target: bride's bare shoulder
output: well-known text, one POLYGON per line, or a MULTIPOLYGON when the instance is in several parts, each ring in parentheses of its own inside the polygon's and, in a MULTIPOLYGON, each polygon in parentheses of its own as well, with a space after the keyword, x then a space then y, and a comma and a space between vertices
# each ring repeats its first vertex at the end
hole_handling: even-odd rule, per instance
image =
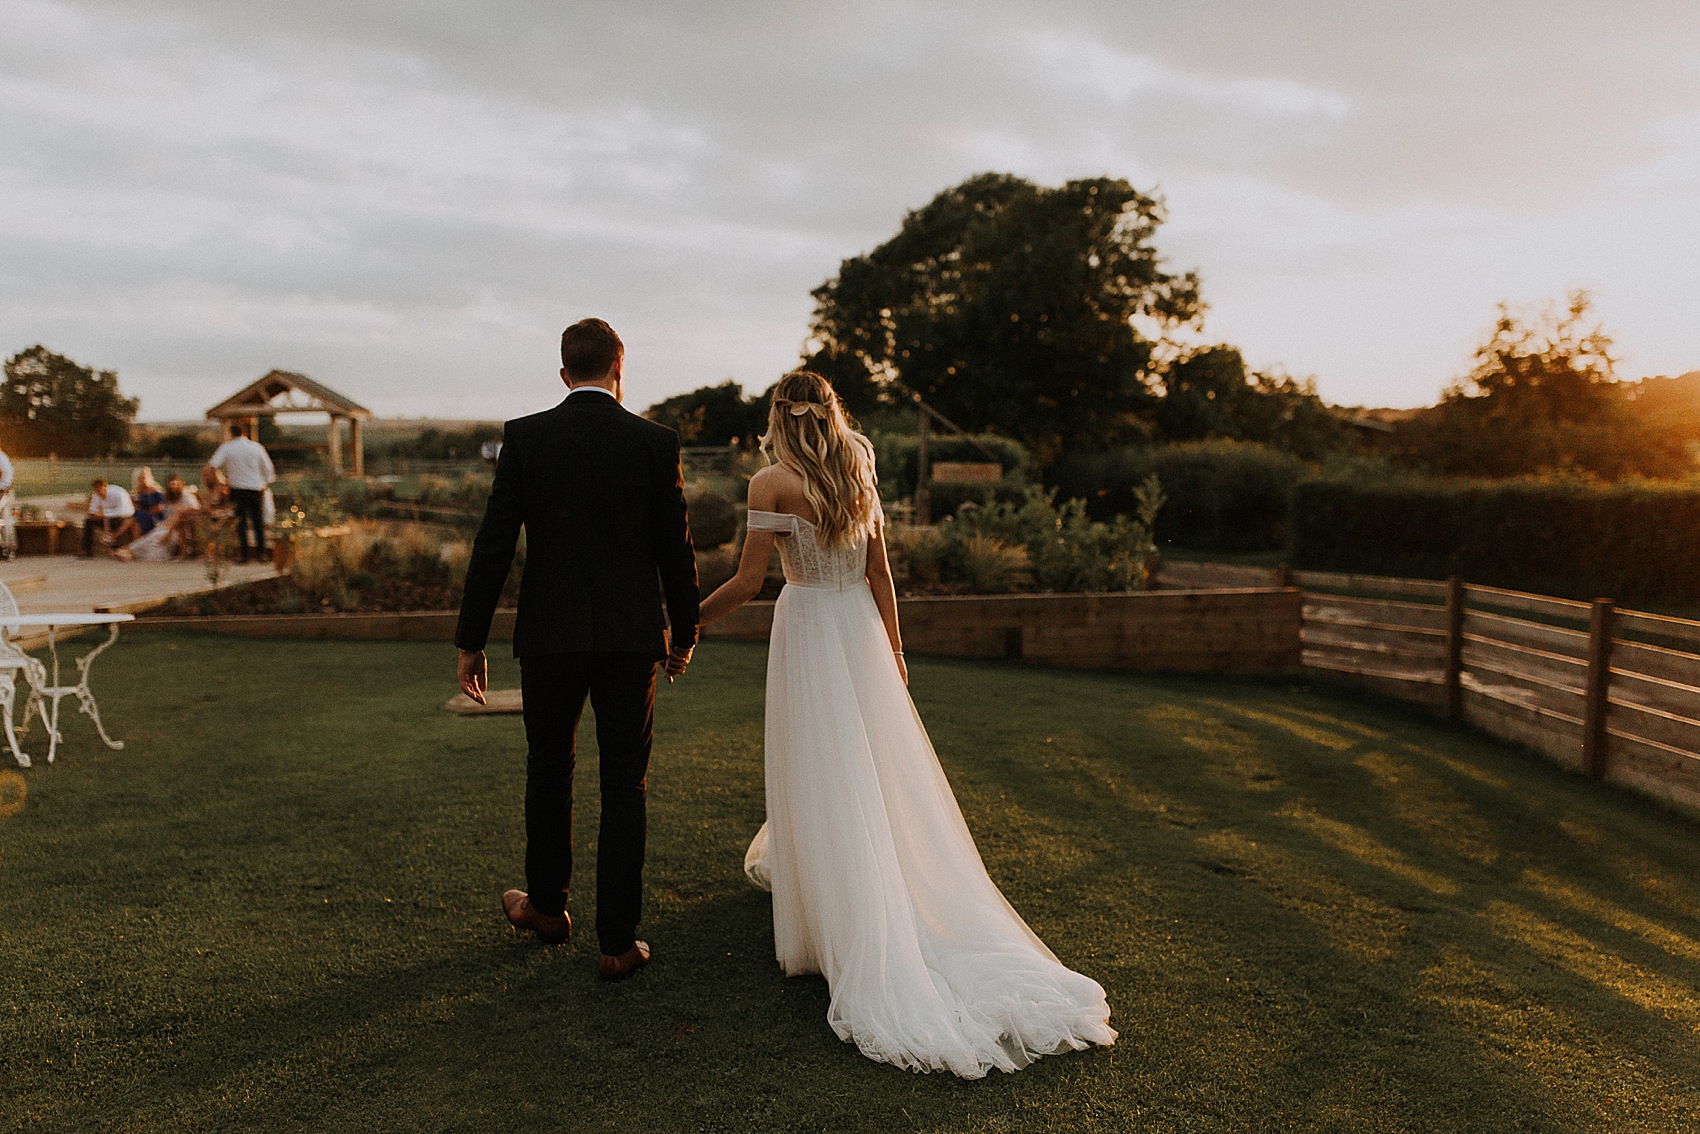
POLYGON ((750 508, 765 511, 780 511, 778 503, 784 488, 788 487, 783 477, 784 473, 789 472, 776 465, 768 465, 755 472, 751 477, 748 488, 748 504, 750 508))
POLYGON ((792 469, 777 463, 763 468, 753 475, 749 484, 749 506, 754 509, 798 515, 814 523, 814 511, 807 501, 804 479, 792 469))
POLYGON ((752 490, 759 485, 777 491, 793 490, 801 491, 803 487, 803 479, 795 471, 782 464, 775 463, 765 466, 752 475, 750 483, 752 490))

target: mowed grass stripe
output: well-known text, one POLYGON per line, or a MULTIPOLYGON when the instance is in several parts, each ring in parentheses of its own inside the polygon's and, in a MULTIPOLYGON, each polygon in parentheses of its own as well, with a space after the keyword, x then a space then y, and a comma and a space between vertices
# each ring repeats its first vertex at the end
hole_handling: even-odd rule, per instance
MULTIPOLYGON (((762 647, 709 642, 685 680, 660 690, 645 928, 659 960, 632 983, 594 982, 595 741, 588 714, 581 745, 574 943, 551 950, 505 929, 497 894, 521 883, 523 739, 518 718, 459 718, 446 713, 452 651, 422 643, 322 643, 138 634, 102 659, 97 675, 105 715, 127 750, 102 750, 84 719, 71 720, 59 764, 27 770, 24 808, 0 823, 0 1128, 43 1130, 711 1130, 935 1131, 1688 1129, 1700 1125, 1700 886, 1693 867, 1700 826, 1633 797, 1556 771, 1533 756, 1380 704, 1290 680, 1212 680, 1053 672, 1009 665, 914 658, 913 690, 992 875, 1053 950, 1107 987, 1122 1043, 973 1083, 870 1064, 826 1028, 824 982, 778 976, 767 899, 741 878, 742 850, 761 819, 762 647)), ((516 666, 496 657, 496 684, 516 683, 516 666)))

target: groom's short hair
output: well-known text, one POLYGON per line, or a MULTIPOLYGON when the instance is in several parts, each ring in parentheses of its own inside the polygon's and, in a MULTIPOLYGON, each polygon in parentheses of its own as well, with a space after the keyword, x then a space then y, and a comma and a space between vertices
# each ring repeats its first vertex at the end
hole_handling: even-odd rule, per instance
POLYGON ((623 355, 623 343, 608 323, 598 318, 588 318, 571 325, 563 332, 561 340, 561 363, 572 381, 591 381, 603 377, 623 355))

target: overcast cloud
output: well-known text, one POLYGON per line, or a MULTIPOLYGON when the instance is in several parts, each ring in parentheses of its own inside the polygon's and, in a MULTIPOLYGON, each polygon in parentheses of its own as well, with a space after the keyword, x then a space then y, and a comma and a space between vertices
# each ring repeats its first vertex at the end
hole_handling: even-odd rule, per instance
POLYGON ((555 399, 555 340, 566 321, 599 313, 625 336, 634 404, 731 376, 758 390, 797 360, 811 308, 809 290, 895 231, 905 211, 977 171, 1009 171, 1046 183, 1108 173, 1162 194, 1171 214, 1157 241, 1173 268, 1198 270, 1209 307, 1201 337, 1240 345, 1254 364, 1315 376, 1325 397, 1346 404, 1422 405, 1463 369, 1502 299, 1531 304, 1589 287, 1633 377, 1700 369, 1700 5, 1689 3, 1144 3, 621 4, 140 0, 0 0, 0 352, 38 343, 118 373, 149 419, 191 417, 273 366, 305 372, 386 414, 501 418, 555 399))

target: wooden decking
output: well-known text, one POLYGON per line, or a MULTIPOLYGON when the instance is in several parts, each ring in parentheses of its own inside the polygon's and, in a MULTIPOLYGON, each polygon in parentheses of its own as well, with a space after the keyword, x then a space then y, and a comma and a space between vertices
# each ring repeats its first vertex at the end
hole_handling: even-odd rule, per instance
MULTIPOLYGON (((0 562, 0 581, 12 589, 22 613, 113 611, 132 612, 145 609, 175 596, 212 590, 204 561, 160 562, 126 562, 106 557, 82 559, 71 556, 24 556, 10 562, 0 562)), ((274 577, 276 572, 270 563, 226 564, 219 585, 274 577)))

